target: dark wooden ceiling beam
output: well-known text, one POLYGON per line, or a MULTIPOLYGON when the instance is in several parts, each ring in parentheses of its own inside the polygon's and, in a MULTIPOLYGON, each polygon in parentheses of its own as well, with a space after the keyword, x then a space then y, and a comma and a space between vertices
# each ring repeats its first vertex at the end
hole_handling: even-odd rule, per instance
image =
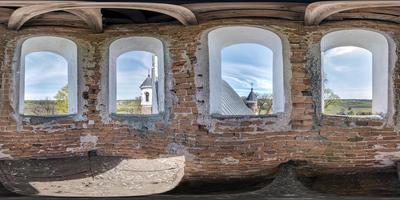
POLYGON ((116 13, 119 15, 123 16, 130 20, 131 22, 136 23, 146 23, 147 21, 146 17, 143 13, 143 12, 139 10, 135 10, 117 9, 107 9, 107 11, 111 12, 116 13))

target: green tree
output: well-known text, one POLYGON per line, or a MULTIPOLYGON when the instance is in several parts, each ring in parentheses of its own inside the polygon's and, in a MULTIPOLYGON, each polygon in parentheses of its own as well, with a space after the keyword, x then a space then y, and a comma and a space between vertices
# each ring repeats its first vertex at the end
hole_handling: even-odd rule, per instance
POLYGON ((336 94, 330 89, 328 88, 324 88, 324 107, 325 109, 329 107, 330 106, 337 106, 342 104, 340 97, 336 94))
POLYGON ((262 115, 269 114, 271 113, 272 109, 273 99, 273 95, 271 94, 264 94, 266 95, 261 95, 257 100, 258 114, 262 115))
POLYGON ((53 101, 52 102, 47 96, 45 100, 29 101, 24 101, 27 102, 27 107, 30 107, 26 109, 27 111, 28 109, 27 114, 31 114, 41 116, 55 115, 55 107, 53 101))
POLYGON ((334 93, 330 88, 326 87, 328 82, 327 74, 325 72, 324 74, 324 78, 323 83, 325 87, 324 88, 324 92, 323 96, 324 102, 324 109, 328 108, 330 106, 338 106, 342 104, 342 102, 340 96, 334 93))
POLYGON ((57 114, 63 114, 68 113, 68 85, 66 85, 60 89, 54 97, 55 101, 55 110, 57 114))

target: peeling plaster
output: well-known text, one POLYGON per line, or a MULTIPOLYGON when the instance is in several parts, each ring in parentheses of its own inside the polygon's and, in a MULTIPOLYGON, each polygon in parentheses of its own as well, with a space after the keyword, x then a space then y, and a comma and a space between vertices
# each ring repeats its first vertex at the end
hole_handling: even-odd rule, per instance
POLYGON ((166 150, 165 148, 166 153, 173 155, 183 155, 187 161, 193 161, 196 157, 188 151, 188 148, 180 144, 175 143, 171 143, 167 145, 166 150))
POLYGON ((379 150, 377 149, 382 149, 386 148, 382 145, 377 144, 372 146, 374 147, 372 148, 379 150))
POLYGON ((239 160, 234 158, 231 156, 227 157, 226 157, 219 161, 222 161, 220 162, 226 165, 235 165, 239 164, 240 161, 239 160))
POLYGON ((0 145, 0 159, 9 158, 7 159, 11 159, 13 158, 10 154, 4 153, 10 150, 9 149, 5 149, 1 148, 5 145, 1 144, 0 145))
POLYGON ((381 152, 377 151, 376 154, 378 154, 374 156, 375 160, 379 162, 381 164, 376 165, 376 167, 383 167, 394 166, 396 161, 399 160, 400 160, 400 151, 392 152, 381 152))
POLYGON ((73 148, 69 147, 65 150, 68 152, 73 152, 71 153, 80 152, 88 151, 96 149, 97 141, 98 141, 98 137, 97 136, 93 136, 90 134, 84 136, 80 136, 80 147, 75 147, 73 148))

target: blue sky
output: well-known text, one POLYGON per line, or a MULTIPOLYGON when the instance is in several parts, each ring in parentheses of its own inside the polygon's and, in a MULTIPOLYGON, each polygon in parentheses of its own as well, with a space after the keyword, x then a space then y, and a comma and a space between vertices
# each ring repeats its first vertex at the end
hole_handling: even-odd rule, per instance
POLYGON ((66 60, 61 56, 57 54, 49 52, 34 52, 25 56, 25 100, 39 100, 54 99, 54 97, 60 89, 68 83, 68 64, 66 60))
MULTIPOLYGON (((255 91, 260 94, 272 93, 272 62, 273 54, 271 50, 263 46, 256 44, 245 43, 228 46, 221 51, 222 60, 222 78, 228 82, 240 96, 247 96, 250 90, 252 82, 255 91)), ((353 47, 339 47, 325 51, 323 66, 328 80, 325 86, 344 99, 372 99, 372 56, 370 52, 364 49, 353 47)), ((67 62, 62 56, 49 52, 35 52, 25 56, 25 99, 30 100, 37 100, 52 99, 60 89, 68 83, 68 71, 67 62)), ((120 55, 117 60, 117 100, 132 99, 141 95, 139 87, 147 76, 152 64, 152 53, 141 51, 133 51, 120 55)))
POLYGON ((361 48, 350 46, 345 47, 337 47, 324 52, 323 64, 324 70, 327 80, 325 87, 329 88, 342 99, 372 99, 372 54, 367 50, 361 48))
POLYGON ((254 91, 260 94, 272 94, 272 76, 273 54, 269 48, 258 44, 248 43, 242 43, 225 47, 221 52, 222 78, 229 83, 234 90, 241 96, 247 96, 249 94, 251 87, 251 82, 253 84, 254 91))
POLYGON ((147 77, 152 65, 152 57, 154 54, 144 51, 131 51, 120 55, 117 59, 117 100, 121 100, 134 99, 140 96, 140 86, 147 77))

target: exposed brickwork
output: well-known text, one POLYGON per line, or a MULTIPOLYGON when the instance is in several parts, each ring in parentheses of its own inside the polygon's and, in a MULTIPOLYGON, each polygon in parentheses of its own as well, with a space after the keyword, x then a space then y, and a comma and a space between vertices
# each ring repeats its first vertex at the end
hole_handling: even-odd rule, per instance
POLYGON ((400 137, 395 128, 397 124, 400 87, 400 65, 398 61, 393 74, 395 111, 392 124, 374 120, 368 120, 352 123, 337 123, 337 119, 319 119, 316 114, 314 97, 312 75, 308 69, 310 60, 314 55, 309 51, 313 46, 317 45, 323 34, 334 29, 349 28, 369 28, 387 33, 395 42, 399 43, 400 37, 399 25, 389 23, 368 21, 348 21, 327 23, 317 27, 306 27, 300 22, 293 22, 281 20, 239 19, 205 22, 199 25, 185 27, 177 24, 163 25, 154 24, 142 25, 129 25, 108 27, 103 34, 93 34, 82 29, 44 27, 26 28, 17 32, 0 28, 0 46, 1 74, 0 97, 0 159, 44 158, 83 155, 89 150, 97 149, 97 154, 107 156, 127 156, 133 158, 156 158, 162 156, 179 154, 186 156, 185 180, 198 179, 255 176, 268 174, 281 163, 291 160, 306 160, 310 166, 323 172, 333 170, 359 170, 378 167, 394 167, 393 162, 400 158, 400 137), (207 68, 207 65, 199 65, 200 56, 207 56, 197 53, 205 48, 202 32, 218 26, 239 25, 253 25, 270 29, 282 36, 288 43, 292 77, 290 81, 291 105, 287 121, 281 129, 274 127, 281 117, 275 116, 256 118, 211 118, 203 108, 208 102, 207 98, 199 98, 198 93, 206 93, 208 83, 196 84, 196 78, 205 74, 196 74, 195 67, 207 68), (80 83, 79 85, 80 111, 77 117, 54 120, 46 123, 29 123, 16 116, 14 108, 13 58, 18 40, 28 36, 50 34, 69 38, 78 43, 80 83), (107 66, 108 53, 107 48, 111 41, 124 36, 144 36, 155 36, 165 42, 166 66, 166 79, 172 84, 166 84, 167 102, 165 115, 150 126, 137 127, 135 119, 114 119, 105 122, 102 116, 105 112, 101 82, 102 68, 107 66), (82 143, 82 138, 91 137, 90 144, 82 143))

